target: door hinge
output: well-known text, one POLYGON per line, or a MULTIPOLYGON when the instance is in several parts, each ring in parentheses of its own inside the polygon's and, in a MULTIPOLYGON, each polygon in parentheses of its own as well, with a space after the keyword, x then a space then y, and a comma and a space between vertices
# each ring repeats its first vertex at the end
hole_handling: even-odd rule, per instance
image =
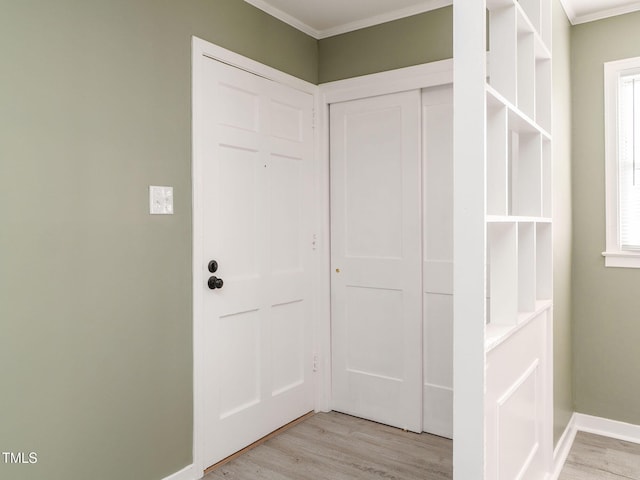
POLYGON ((312 110, 312 129, 315 130, 316 128, 316 110, 314 107, 312 110))
POLYGON ((318 365, 319 361, 318 356, 317 354, 314 354, 313 359, 313 363, 312 368, 313 372, 317 372, 318 370, 318 365))

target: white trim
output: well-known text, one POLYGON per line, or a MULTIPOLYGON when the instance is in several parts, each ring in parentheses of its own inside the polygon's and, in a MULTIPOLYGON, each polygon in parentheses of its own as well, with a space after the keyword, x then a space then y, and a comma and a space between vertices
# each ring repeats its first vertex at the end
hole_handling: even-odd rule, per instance
POLYGON ((203 477, 196 477, 194 470, 194 464, 185 467, 179 471, 169 476, 164 478, 163 480, 195 480, 203 477))
POLYGON ((194 62, 202 56, 208 57, 276 82, 307 93, 313 94, 317 94, 318 89, 316 85, 256 61, 194 36, 192 38, 193 57, 194 62))
MULTIPOLYGON (((569 19, 573 25, 581 24, 604 19, 616 16, 635 12, 640 10, 640 1, 637 1, 630 4, 613 8, 600 10, 592 13, 581 15, 572 15, 569 19)), ((568 3, 565 0, 564 3, 568 3)))
POLYGON ((319 247, 319 285, 317 289, 317 298, 319 299, 315 335, 315 351, 319 361, 320 374, 317 379, 316 411, 328 412, 331 408, 331 278, 330 268, 331 264, 330 254, 331 240, 330 217, 330 178, 328 170, 329 146, 328 138, 329 126, 328 107, 324 98, 322 85, 320 86, 316 102, 315 116, 316 120, 316 152, 318 156, 316 175, 319 201, 317 214, 320 222, 320 227, 318 235, 319 247))
POLYGON ((321 32, 293 16, 275 7, 266 1, 264 0, 243 0, 247 3, 263 11, 273 17, 316 39, 320 39, 321 32))
POLYGON ((573 25, 575 21, 576 15, 575 10, 573 7, 573 3, 572 5, 571 0, 560 0, 560 3, 563 9, 571 24, 573 25))
POLYGON ((244 1, 304 33, 318 40, 395 20, 419 14, 447 6, 452 5, 453 0, 426 0, 416 5, 369 17, 324 29, 319 29, 315 28, 295 17, 275 7, 265 0, 244 0, 244 1))
POLYGON ((576 414, 574 413, 571 418, 557 444, 553 453, 553 468, 548 480, 557 480, 561 473, 574 441, 577 431, 575 425, 576 414))
POLYGON ((636 425, 618 421, 578 413, 574 413, 569 422, 555 448, 554 453, 553 470, 548 479, 549 480, 557 480, 559 477, 565 464, 576 436, 579 431, 595 434, 624 441, 640 444, 640 425, 636 425))
POLYGON ((602 254, 605 258, 605 266, 608 267, 635 268, 640 268, 640 252, 636 253, 630 252, 602 252, 602 254))
POLYGON ((638 444, 640 444, 640 425, 637 425, 599 417, 592 416, 584 414, 574 413, 574 422, 576 430, 591 433, 638 444))
POLYGON ((452 5, 453 0, 427 0, 417 5, 374 16, 326 29, 320 31, 317 39, 321 39, 330 37, 373 26, 392 21, 420 14, 447 6, 452 5))
MULTIPOLYGON (((194 478, 201 478, 203 471, 209 466, 204 464, 203 446, 204 442, 202 427, 204 415, 202 401, 202 386, 204 382, 202 367, 205 348, 203 341, 202 286, 205 281, 202 266, 206 260, 202 254, 202 197, 203 187, 201 183, 202 158, 205 158, 200 145, 201 114, 200 109, 202 96, 201 85, 203 58, 211 58, 281 84, 313 95, 317 103, 318 86, 235 53, 194 36, 192 40, 192 186, 193 252, 193 338, 194 372, 194 413, 193 466, 194 478)), ((328 320, 317 316, 312 320, 315 325, 328 320)), ((312 302, 319 304, 318 297, 313 297, 312 302)), ((321 231, 317 224, 314 231, 321 231)), ((184 480, 180 478, 171 480, 184 480)))
POLYGON ((193 366, 194 411, 193 426, 193 467, 199 474, 203 473, 205 468, 202 455, 203 435, 202 426, 204 415, 201 399, 203 394, 202 381, 203 373, 201 369, 203 361, 203 349, 199 340, 203 335, 204 330, 201 321, 203 300, 201 286, 202 279, 197 274, 203 261, 201 241, 202 235, 202 215, 200 206, 202 202, 202 187, 200 183, 202 168, 200 162, 195 160, 203 154, 200 149, 196 127, 201 124, 200 115, 200 110, 196 107, 203 94, 200 89, 199 80, 202 76, 202 60, 207 44, 193 36, 192 41, 192 232, 193 258, 192 271, 193 283, 192 287, 193 295, 193 353, 194 357, 193 366))
POLYGON ((320 84, 320 94, 323 105, 387 94, 453 83, 453 59, 447 59, 439 61, 372 74, 320 84))
POLYGON ((321 198, 320 215, 322 227, 320 238, 321 262, 320 275, 322 276, 321 285, 318 291, 318 298, 327 300, 320 304, 321 309, 319 313, 318 328, 316 332, 316 350, 319 355, 322 370, 317 387, 318 391, 316 409, 320 411, 329 411, 331 404, 331 374, 330 289, 330 202, 329 198, 330 188, 329 161, 329 104, 375 96, 425 88, 440 85, 451 84, 453 80, 453 60, 444 60, 435 62, 326 83, 320 85, 316 114, 317 118, 318 150, 320 157, 318 176, 319 194, 321 198))
POLYGON ((489 429, 486 425, 486 390, 487 365, 485 345, 486 295, 486 253, 487 241, 485 217, 486 213, 486 140, 487 136, 486 95, 487 62, 486 57, 486 1, 457 0, 453 10, 454 82, 453 179, 454 185, 453 208, 453 248, 454 268, 453 305, 454 383, 453 468, 456 479, 484 479, 489 455, 497 452, 488 450, 485 439, 489 429))
POLYGON ((627 70, 632 70, 640 68, 640 57, 636 57, 604 63, 604 111, 605 143, 605 184, 606 250, 602 254, 605 258, 605 267, 640 268, 640 252, 625 251, 620 248, 619 233, 619 204, 618 167, 618 87, 620 75, 627 70))

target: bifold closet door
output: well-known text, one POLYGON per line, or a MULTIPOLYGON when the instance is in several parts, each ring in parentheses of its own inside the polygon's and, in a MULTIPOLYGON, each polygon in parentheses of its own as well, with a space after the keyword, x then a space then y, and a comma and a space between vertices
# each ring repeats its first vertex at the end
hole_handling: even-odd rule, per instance
POLYGON ((332 409, 416 432, 422 432, 422 329, 421 104, 421 92, 417 90, 333 104, 330 108, 332 312, 332 409))

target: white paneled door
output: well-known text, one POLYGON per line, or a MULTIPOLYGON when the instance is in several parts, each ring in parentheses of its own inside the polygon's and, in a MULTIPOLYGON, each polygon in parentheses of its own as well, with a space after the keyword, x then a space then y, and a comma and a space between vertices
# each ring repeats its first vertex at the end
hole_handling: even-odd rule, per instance
POLYGON ((276 429, 313 409, 310 265, 312 244, 311 219, 313 183, 312 174, 313 141, 312 124, 313 96, 213 60, 206 60, 203 69, 201 124, 205 125, 202 162, 203 236, 204 278, 215 277, 203 286, 204 344, 203 360, 203 456, 205 465, 214 464, 276 429))
POLYGON ((453 131, 452 84, 423 89, 422 96, 423 147, 423 207, 424 229, 423 233, 424 343, 424 402, 423 431, 452 439, 453 429, 453 234, 453 131))
POLYGON ((421 130, 421 98, 419 90, 332 104, 330 108, 331 202, 332 384, 332 408, 336 410, 416 432, 422 431, 422 305, 421 130))

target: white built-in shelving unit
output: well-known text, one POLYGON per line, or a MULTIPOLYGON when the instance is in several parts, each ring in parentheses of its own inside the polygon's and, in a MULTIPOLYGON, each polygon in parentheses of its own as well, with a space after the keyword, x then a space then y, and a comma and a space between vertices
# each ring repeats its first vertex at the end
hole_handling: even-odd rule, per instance
POLYGON ((486 90, 486 183, 487 289, 488 298, 486 344, 489 349, 524 322, 550 307, 552 298, 551 251, 551 94, 550 6, 547 0, 487 0, 489 50, 486 90))
POLYGON ((553 304, 552 239, 552 117, 551 0, 454 0, 454 393, 454 479, 490 480, 524 478, 535 480, 548 478, 553 458, 552 413, 552 308, 553 304))

